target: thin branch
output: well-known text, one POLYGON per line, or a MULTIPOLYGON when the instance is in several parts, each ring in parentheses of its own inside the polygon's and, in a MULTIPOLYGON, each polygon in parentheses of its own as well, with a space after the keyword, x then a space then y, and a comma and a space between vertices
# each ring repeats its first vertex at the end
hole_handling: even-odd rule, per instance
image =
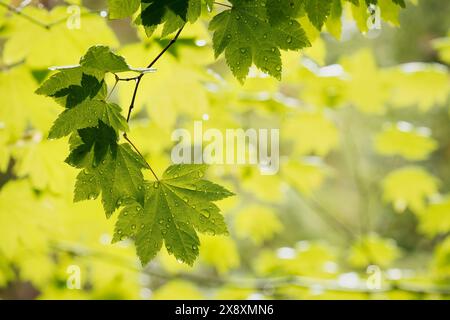
MULTIPOLYGON (((132 98, 128 111, 127 118, 127 122, 131 121, 130 120, 132 111, 134 108, 137 95, 140 84, 145 73, 141 73, 138 77, 126 78, 122 79, 115 75, 116 79, 116 84, 120 81, 136 81, 132 98)), ((169 49, 178 39, 180 35, 184 28, 184 26, 178 30, 175 36, 163 50, 151 61, 147 67, 148 70, 153 67, 156 63, 169 49)), ((128 137, 125 132, 123 135, 124 138, 145 161, 149 169, 157 181, 159 181, 158 177, 150 165, 143 156, 139 150, 134 144, 128 137)))
MULTIPOLYGON (((175 36, 169 43, 147 67, 148 69, 153 67, 154 65, 167 51, 178 39, 180 35, 184 28, 184 26, 179 29, 175 36)), ((134 79, 132 79, 136 81, 136 83, 128 112, 127 118, 127 122, 129 122, 131 115, 132 111, 134 107, 137 94, 141 81, 145 73, 143 73, 134 79)))
MULTIPOLYGON (((47 23, 33 17, 21 11, 27 6, 23 6, 15 7, 4 2, 0 1, 0 7, 4 7, 5 8, 12 13, 17 15, 29 21, 34 24, 47 30, 49 30, 53 27, 62 23, 66 22, 69 17, 69 16, 60 19, 52 22, 47 23)), ((89 10, 84 12, 80 13, 80 16, 83 16, 91 14, 99 14, 99 12, 97 11, 93 11, 89 10)))
POLYGON ((25 59, 23 59, 16 62, 10 64, 0 65, 0 71, 6 71, 18 66, 19 66, 25 63, 25 59))
POLYGON ((313 210, 317 214, 322 218, 322 220, 326 222, 336 230, 338 231, 342 231, 349 239, 353 239, 357 238, 355 234, 352 229, 347 226, 347 225, 336 218, 334 213, 329 211, 328 209, 323 206, 317 201, 312 198, 307 199, 306 197, 301 197, 304 203, 313 210))
POLYGON ((29 15, 22 12, 20 7, 18 8, 15 7, 3 2, 0 2, 0 6, 1 6, 7 9, 11 12, 31 22, 32 23, 41 27, 48 30, 50 29, 50 25, 43 22, 29 15))
POLYGON ((320 289, 326 291, 373 294, 376 293, 386 293, 394 291, 401 291, 416 294, 433 294, 450 295, 450 287, 440 286, 425 286, 412 284, 398 280, 387 283, 378 289, 370 289, 366 285, 362 284, 350 287, 344 286, 334 279, 324 279, 305 276, 282 276, 262 278, 248 277, 229 277, 211 276, 203 274, 182 272, 174 274, 154 267, 148 267, 143 270, 137 267, 135 262, 126 258, 113 254, 91 249, 77 245, 64 244, 60 243, 51 245, 55 250, 73 254, 82 257, 89 257, 107 260, 117 265, 125 267, 136 272, 140 272, 155 277, 167 280, 180 279, 192 282, 202 287, 208 287, 213 288, 225 285, 236 288, 245 289, 252 289, 262 291, 272 288, 274 290, 288 286, 291 286, 310 289, 320 289))
POLYGON ((119 78, 116 74, 115 77, 116 75, 116 79, 119 83, 119 81, 126 82, 133 81, 137 81, 138 79, 143 73, 142 73, 138 76, 126 78, 119 78))

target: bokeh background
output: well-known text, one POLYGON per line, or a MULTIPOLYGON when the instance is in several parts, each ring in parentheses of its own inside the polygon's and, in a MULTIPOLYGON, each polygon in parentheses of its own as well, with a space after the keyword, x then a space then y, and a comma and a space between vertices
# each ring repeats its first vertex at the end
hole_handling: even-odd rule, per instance
MULTIPOLYGON (((283 57, 284 71, 281 83, 254 69, 244 86, 233 78, 222 59, 215 61, 206 21, 188 26, 177 44, 157 65, 158 72, 145 77, 136 105, 137 109, 131 123, 131 135, 150 163, 160 173, 170 164, 171 132, 178 127, 192 130, 194 120, 203 121, 204 128, 277 128, 281 135, 281 168, 278 175, 262 176, 256 166, 214 166, 209 169, 209 178, 228 187, 236 196, 220 203, 230 230, 230 237, 201 236, 200 258, 192 268, 178 262, 164 251, 147 266, 141 267, 131 242, 111 243, 115 216, 107 221, 99 201, 72 203, 76 171, 63 162, 69 147, 67 141, 48 141, 46 137, 51 124, 61 110, 52 100, 35 95, 34 91, 51 73, 49 66, 75 64, 89 47, 96 44, 109 45, 136 67, 146 66, 168 41, 157 36, 149 39, 128 20, 108 21, 105 1, 5 1, 1 3, 18 7, 35 22, 13 13, 0 3, 0 298, 5 299, 447 299, 450 295, 450 129, 449 123, 450 2, 439 0, 410 1, 406 10, 389 9, 383 12, 381 29, 367 30, 365 12, 347 7, 342 24, 335 21, 327 25, 328 32, 318 33, 304 16, 300 21, 313 41, 313 47, 300 53, 288 52, 283 57), (67 8, 73 3, 81 5, 80 29, 69 28, 76 7, 67 8), (73 289, 70 279, 74 267, 80 271, 81 289, 73 289)), ((133 83, 122 83, 111 97, 123 107, 129 104, 133 83)))

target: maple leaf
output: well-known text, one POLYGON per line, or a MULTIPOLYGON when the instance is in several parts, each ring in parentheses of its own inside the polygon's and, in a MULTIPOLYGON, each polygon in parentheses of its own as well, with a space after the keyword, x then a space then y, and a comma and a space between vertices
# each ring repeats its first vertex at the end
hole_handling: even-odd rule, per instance
POLYGON ((330 13, 332 1, 328 0, 309 0, 305 2, 305 9, 312 24, 319 30, 321 30, 330 13))
POLYGON ((68 135, 77 130, 89 127, 94 127, 98 125, 100 121, 112 127, 118 131, 128 131, 128 126, 126 120, 121 114, 121 108, 116 104, 98 100, 87 100, 74 107, 66 110, 58 116, 49 132, 49 138, 52 139, 60 138, 68 135))
POLYGON ((125 18, 134 14, 138 9, 142 1, 138 0, 108 0, 109 16, 112 19, 118 19, 125 18))
POLYGON ((250 68, 253 63, 261 70, 279 79, 281 78, 282 66, 280 50, 297 50, 310 45, 305 33, 298 22, 293 19, 276 19, 278 14, 285 18, 285 14, 280 11, 272 10, 271 20, 275 23, 270 23, 267 15, 266 0, 232 0, 233 7, 220 13, 214 17, 210 24, 210 29, 214 31, 213 42, 216 57, 225 52, 226 61, 234 75, 242 82, 248 74, 250 68))
POLYGON ((206 180, 202 179, 207 167, 203 165, 173 165, 168 168, 164 174, 162 179, 153 183, 146 183, 142 201, 131 200, 121 212, 116 225, 113 242, 117 242, 126 238, 134 239, 136 243, 137 253, 143 265, 147 264, 157 253, 161 249, 163 241, 168 252, 172 254, 180 261, 192 265, 198 255, 200 242, 196 231, 212 235, 227 234, 227 228, 219 208, 212 202, 234 195, 224 188, 206 180))
POLYGON ((37 94, 51 97, 62 106, 66 108, 71 108, 81 103, 88 98, 101 100, 105 98, 107 93, 106 85, 103 80, 103 74, 91 72, 91 74, 87 74, 82 67, 78 66, 73 68, 61 70, 46 81, 36 91, 37 94))
POLYGON ((144 182, 141 170, 148 167, 143 158, 131 149, 130 145, 126 144, 111 144, 106 147, 99 142, 100 148, 107 148, 106 152, 99 158, 98 153, 102 151, 96 150, 94 145, 89 152, 87 146, 82 145, 72 152, 67 161, 85 167, 78 175, 75 190, 74 201, 91 200, 96 199, 101 193, 103 206, 107 216, 110 217, 115 210, 121 206, 126 198, 135 197, 142 191, 144 182), (83 157, 80 148, 84 149, 85 153, 83 157))

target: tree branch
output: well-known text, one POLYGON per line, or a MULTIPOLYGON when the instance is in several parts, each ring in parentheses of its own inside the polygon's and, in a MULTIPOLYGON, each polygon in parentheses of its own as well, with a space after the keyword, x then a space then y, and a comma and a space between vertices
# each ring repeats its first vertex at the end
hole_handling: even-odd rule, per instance
POLYGON ((48 30, 50 29, 50 25, 39 20, 33 17, 22 12, 20 7, 18 8, 15 7, 3 2, 0 2, 0 6, 5 8, 11 12, 31 22, 32 23, 41 27, 48 30))
MULTIPOLYGON (((132 98, 128 112, 127 118, 127 122, 129 122, 131 115, 132 111, 134 107, 137 94, 141 81, 145 73, 143 73, 138 76, 134 78, 130 78, 122 80, 124 81, 128 81, 135 80, 136 82, 132 98)), ((167 51, 178 39, 180 35, 184 28, 184 26, 179 29, 175 36, 169 43, 155 58, 147 67, 148 69, 153 67, 156 63, 167 51)))
MULTIPOLYGON (((127 118, 127 122, 129 122, 131 117, 132 110, 134 109, 136 99, 140 84, 145 73, 141 73, 138 77, 124 78, 122 79, 115 75, 116 82, 115 85, 120 81, 136 81, 131 102, 128 111, 127 118)), ((156 63, 169 49, 178 39, 180 35, 184 28, 183 25, 178 31, 175 36, 163 50, 151 61, 147 67, 149 69, 153 67, 156 63)), ((158 177, 150 165, 145 159, 139 150, 135 145, 128 137, 125 132, 123 135, 124 138, 145 161, 149 169, 157 181, 159 181, 158 177)))
POLYGON ((281 276, 261 278, 250 277, 210 276, 203 274, 182 272, 175 274, 167 273, 163 270, 154 267, 142 269, 135 266, 133 261, 117 255, 99 251, 77 245, 63 244, 54 244, 53 248, 58 251, 66 252, 81 257, 89 257, 103 259, 137 272, 142 272, 151 276, 167 280, 179 279, 190 281, 201 287, 207 287, 214 288, 225 285, 230 287, 263 291, 269 288, 277 289, 289 286, 310 289, 321 289, 325 291, 371 294, 399 291, 415 294, 433 294, 450 295, 450 287, 446 286, 436 286, 416 285, 405 281, 395 280, 385 284, 380 289, 371 289, 361 283, 360 285, 350 287, 344 286, 338 281, 334 279, 324 279, 306 276, 281 276))
MULTIPOLYGON (((35 18, 34 17, 22 12, 23 7, 15 7, 6 3, 2 1, 0 1, 0 7, 4 7, 5 8, 12 13, 23 18, 36 25, 47 30, 49 30, 53 27, 60 24, 65 22, 70 17, 68 16, 52 22, 47 23, 42 21, 35 18)), ((82 16, 90 14, 97 14, 100 12, 94 11, 88 10, 88 11, 80 13, 80 16, 82 16)))

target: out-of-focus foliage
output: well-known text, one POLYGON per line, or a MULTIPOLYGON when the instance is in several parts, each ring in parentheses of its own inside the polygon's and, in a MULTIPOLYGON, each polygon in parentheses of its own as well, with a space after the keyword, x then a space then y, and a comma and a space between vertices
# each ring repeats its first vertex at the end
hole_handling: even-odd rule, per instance
MULTIPOLYGON (((367 26, 368 11, 344 1, 343 20, 332 9, 321 35, 315 27, 320 21, 304 15, 298 19, 313 47, 301 52, 284 52, 281 82, 252 67, 244 86, 237 81, 222 58, 215 62, 210 33, 203 23, 188 24, 175 47, 157 64, 157 73, 146 75, 136 102, 136 112, 130 123, 130 135, 157 172, 161 174, 170 163, 171 131, 176 128, 192 129, 194 120, 203 121, 204 128, 279 128, 281 137, 281 171, 275 176, 262 176, 258 167, 214 165, 206 175, 236 193, 236 197, 220 201, 231 236, 200 236, 200 257, 191 268, 182 264, 164 250, 145 268, 141 267, 133 246, 126 240, 113 244, 115 218, 106 221, 100 202, 71 203, 76 172, 64 163, 67 141, 47 141, 47 135, 60 109, 56 102, 32 93, 49 75, 48 66, 76 64, 90 46, 102 44, 115 48, 133 66, 144 67, 168 43, 157 34, 150 38, 126 23, 111 23, 91 9, 81 9, 81 29, 66 27, 67 9, 59 5, 49 10, 30 5, 22 11, 46 23, 64 20, 46 29, 0 6, 0 35, 1 39, 0 84, 0 297, 13 298, 68 299, 176 299, 252 299, 275 298, 350 299, 380 298, 387 299, 447 298, 450 294, 449 183, 450 179, 449 72, 449 40, 443 32, 431 35, 428 44, 436 59, 432 62, 419 56, 403 64, 382 54, 376 54, 353 38, 362 31, 369 37, 378 32, 390 48, 396 45, 382 36, 397 31, 386 24, 379 32, 367 26), (81 271, 81 289, 70 289, 74 266, 81 271), (350 47, 352 52, 341 54, 329 48, 350 47), (373 288, 373 274, 381 275, 380 287, 373 288), (338 45, 330 35, 345 41, 338 45)), ((111 99, 126 109, 131 98, 133 83, 123 82, 111 95, 111 99)), ((399 6, 380 0, 381 14, 389 24, 398 25, 399 6)), ((405 17, 426 5, 426 1, 419 1, 419 8, 408 2, 405 17)), ((448 4, 440 0, 432 2, 437 11, 448 10, 448 4)), ((104 3, 84 1, 88 8, 106 8, 104 3)))

